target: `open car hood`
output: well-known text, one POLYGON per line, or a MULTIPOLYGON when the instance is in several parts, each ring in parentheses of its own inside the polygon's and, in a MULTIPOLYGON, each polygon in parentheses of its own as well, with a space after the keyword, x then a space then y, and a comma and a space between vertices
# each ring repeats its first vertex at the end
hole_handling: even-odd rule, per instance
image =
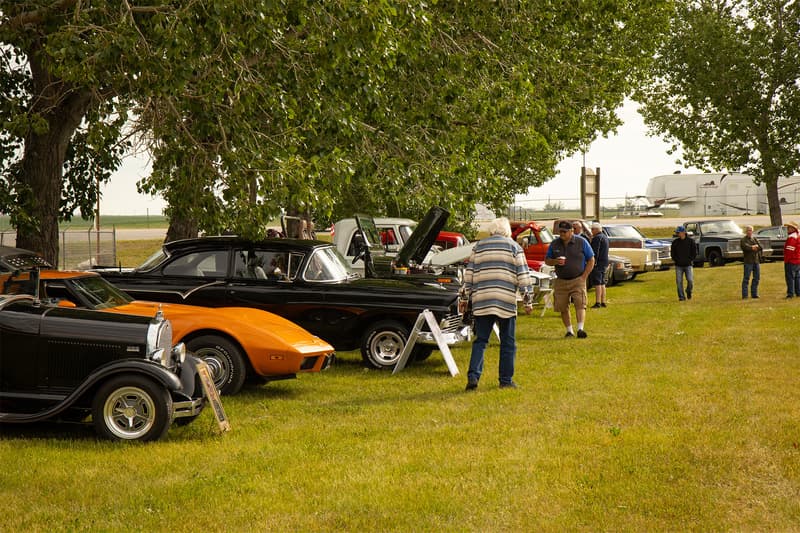
POLYGON ((399 252, 395 260, 396 266, 409 266, 413 262, 418 264, 422 263, 433 245, 439 233, 445 225, 449 217, 449 212, 439 206, 435 206, 430 208, 427 214, 419 223, 402 248, 399 252))
POLYGON ((462 263, 468 260, 477 241, 464 246, 459 246, 438 252, 431 255, 430 260, 430 264, 436 266, 448 266, 462 263))
MULTIPOLYGON (((409 237, 397 255, 394 261, 395 266, 408 266, 412 263, 421 264, 433 245, 439 233, 446 223, 449 216, 449 212, 440 207, 434 206, 428 212, 409 237)), ((385 256, 386 252, 381 242, 380 234, 372 216, 357 214, 354 217, 361 233, 369 247, 371 258, 385 256)))

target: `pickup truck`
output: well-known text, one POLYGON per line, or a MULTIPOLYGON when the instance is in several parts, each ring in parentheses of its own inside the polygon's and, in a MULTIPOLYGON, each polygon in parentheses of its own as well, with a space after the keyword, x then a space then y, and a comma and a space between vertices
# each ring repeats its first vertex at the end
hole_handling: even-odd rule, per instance
MULTIPOLYGON (((740 227, 732 220, 726 219, 718 220, 691 220, 684 223, 687 235, 697 243, 698 249, 698 254, 694 264, 701 267, 706 260, 710 266, 721 266, 728 262, 742 259, 741 240, 744 234, 740 227)), ((764 257, 772 256, 772 249, 768 240, 763 240, 762 244, 764 257)))
POLYGON ((603 233, 608 237, 610 248, 622 248, 653 249, 657 252, 661 270, 667 270, 673 262, 671 258, 670 249, 670 243, 662 240, 654 239, 649 239, 635 226, 631 224, 614 223, 612 224, 603 224, 603 233))

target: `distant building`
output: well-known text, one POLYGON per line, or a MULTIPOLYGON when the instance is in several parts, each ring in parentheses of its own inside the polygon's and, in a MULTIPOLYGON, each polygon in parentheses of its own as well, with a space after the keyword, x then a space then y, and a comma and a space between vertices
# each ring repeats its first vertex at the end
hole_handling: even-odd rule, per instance
MULTIPOLYGON (((669 204, 678 205, 680 216, 729 216, 749 214, 767 214, 769 209, 765 185, 756 185, 750 175, 738 173, 706 173, 702 174, 673 174, 657 176, 650 179, 645 196, 654 207, 669 204)), ((800 210, 800 175, 787 178, 779 178, 778 185, 781 205, 783 214, 796 213, 800 210)))

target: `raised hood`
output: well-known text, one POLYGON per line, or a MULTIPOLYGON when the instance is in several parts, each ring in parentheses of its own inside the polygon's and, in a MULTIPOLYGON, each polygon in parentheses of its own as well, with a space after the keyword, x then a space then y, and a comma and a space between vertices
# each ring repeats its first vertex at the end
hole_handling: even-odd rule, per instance
POLYGON ((445 225, 449 217, 449 212, 439 206, 435 206, 430 209, 426 215, 419 223, 407 241, 399 252, 395 260, 395 265, 399 267, 408 266, 412 263, 421 264, 433 245, 439 233, 445 225))

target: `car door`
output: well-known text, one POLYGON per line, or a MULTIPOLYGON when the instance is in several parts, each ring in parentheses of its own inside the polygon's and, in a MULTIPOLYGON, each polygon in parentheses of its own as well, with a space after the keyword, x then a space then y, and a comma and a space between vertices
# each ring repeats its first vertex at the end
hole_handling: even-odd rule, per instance
MULTIPOLYGON (((306 252, 301 250, 292 250, 264 245, 254 245, 233 248, 233 266, 232 275, 226 283, 225 305, 251 307, 262 309, 284 317, 311 331, 318 325, 312 315, 314 310, 324 306, 322 292, 301 282, 301 272, 305 266, 306 252)), ((206 289, 200 292, 205 293, 206 289)))
POLYGON ((9 394, 29 394, 36 391, 42 366, 39 333, 41 321, 41 311, 33 308, 31 301, 21 303, 11 303, 0 310, 0 399, 9 394))

